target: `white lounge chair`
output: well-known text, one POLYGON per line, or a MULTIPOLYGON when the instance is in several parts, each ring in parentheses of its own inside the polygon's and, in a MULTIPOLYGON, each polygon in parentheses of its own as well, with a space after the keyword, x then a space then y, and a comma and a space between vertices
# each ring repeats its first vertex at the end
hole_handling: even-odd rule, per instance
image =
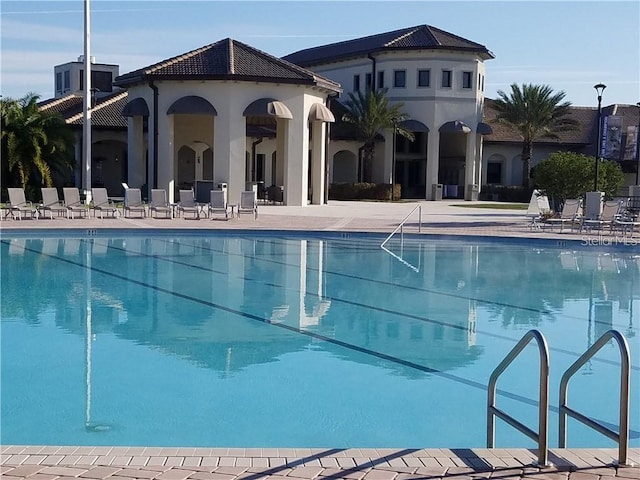
POLYGON ((211 190, 210 195, 210 202, 208 206, 208 216, 212 218, 213 214, 223 214, 228 221, 229 207, 227 203, 226 192, 223 190, 211 190))
POLYGON ((59 198, 57 189, 52 187, 41 187, 42 199, 42 204, 38 206, 38 210, 41 215, 46 216, 46 212, 48 212, 52 220, 54 211, 57 217, 66 213, 66 209, 62 202, 59 198))
POLYGON ((191 188, 187 190, 179 190, 180 196, 180 200, 177 207, 178 213, 180 216, 180 213, 192 213, 196 219, 200 218, 201 207, 195 200, 194 192, 191 188))
POLYGON ((165 218, 173 218, 173 210, 171 206, 167 200, 167 194, 165 189, 151 189, 151 199, 149 207, 150 209, 150 215, 153 219, 155 214, 155 218, 157 218, 159 214, 164 214, 165 218))
POLYGON ((129 188, 125 190, 124 207, 124 215, 125 217, 129 216, 130 217, 132 213, 137 213, 141 214, 141 217, 146 217, 146 210, 145 206, 142 201, 141 190, 138 188, 129 188))
POLYGON ((252 213, 255 220, 258 214, 257 199, 257 192, 250 190, 248 191, 242 191, 240 200, 237 211, 238 217, 240 217, 241 213, 252 213))
POLYGON ((93 203, 92 208, 94 212, 94 217, 96 216, 96 212, 99 211, 101 220, 103 218, 103 214, 112 215, 114 219, 120 214, 115 204, 108 199, 108 194, 106 188, 92 188, 92 201, 93 203))
POLYGON ((542 225, 560 225, 560 230, 562 233, 565 223, 570 225, 572 229, 577 225, 581 217, 580 211, 582 203, 581 199, 567 199, 564 204, 560 216, 544 219, 542 225))
POLYGON ((611 232, 613 229, 615 220, 618 218, 622 210, 624 202, 619 200, 611 200, 609 201, 605 201, 602 207, 600 216, 595 219, 591 219, 583 218, 581 222, 580 229, 581 231, 587 228, 596 228, 601 229, 608 225, 611 232))
POLYGON ((13 218, 16 218, 16 214, 21 221, 23 215, 28 215, 32 218, 38 218, 38 211, 31 201, 26 201, 24 189, 20 188, 8 188, 9 202, 8 206, 9 212, 13 218))
POLYGON ((64 199, 64 203, 67 213, 67 218, 74 218, 77 213, 81 219, 83 216, 88 219, 88 210, 82 202, 81 202, 78 187, 64 187, 63 190, 64 199))

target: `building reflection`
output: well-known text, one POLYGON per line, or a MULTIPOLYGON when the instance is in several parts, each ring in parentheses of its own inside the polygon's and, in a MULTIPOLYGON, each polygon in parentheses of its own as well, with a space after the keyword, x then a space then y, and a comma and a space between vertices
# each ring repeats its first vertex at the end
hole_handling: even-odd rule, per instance
POLYGON ((480 359, 484 348, 476 343, 479 305, 507 327, 534 326, 551 319, 553 309, 575 299, 589 300, 589 342, 612 327, 614 304, 629 314, 628 336, 634 336, 633 311, 639 266, 638 257, 582 251, 561 252, 536 248, 524 250, 493 243, 471 245, 453 242, 410 242, 402 247, 402 262, 370 242, 269 237, 218 235, 214 236, 35 239, 17 239, 2 243, 3 311, 37 323, 38 312, 53 305, 58 327, 94 340, 104 331, 189 361, 227 376, 253 365, 275 362, 283 355, 313 348, 356 362, 375 364, 407 377, 422 376, 425 370, 449 371, 480 359), (28 280, 39 295, 21 295, 28 280), (551 274, 548 261, 559 262, 560 269, 551 274), (408 368, 407 362, 424 367, 424 371, 408 368))

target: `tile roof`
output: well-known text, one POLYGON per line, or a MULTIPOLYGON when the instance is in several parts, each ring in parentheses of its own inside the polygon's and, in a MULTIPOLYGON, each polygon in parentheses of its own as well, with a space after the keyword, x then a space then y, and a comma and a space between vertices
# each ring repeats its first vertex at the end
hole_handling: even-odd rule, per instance
MULTIPOLYGON (((559 133, 557 138, 543 138, 533 142, 540 144, 568 144, 585 146, 593 142, 596 136, 595 127, 597 123, 597 109, 590 107, 570 107, 570 112, 569 117, 579 123, 575 130, 559 133)), ((485 99, 484 106, 484 121, 492 127, 493 133, 484 136, 484 142, 491 143, 521 143, 522 139, 518 132, 509 126, 497 120, 497 112, 494 108, 493 100, 489 99, 485 99)))
POLYGON ((342 91, 339 84, 298 66, 232 39, 228 38, 200 48, 117 77, 114 85, 125 86, 154 79, 209 80, 236 80, 315 85, 337 92, 342 91))
POLYGON ((412 27, 341 42, 311 48, 298 51, 282 57, 288 61, 304 67, 312 66, 364 55, 377 52, 413 49, 435 49, 458 50, 478 53, 485 59, 490 59, 495 57, 485 46, 431 26, 426 25, 412 27))
MULTIPOLYGON (((127 128, 127 118, 122 116, 122 110, 127 102, 127 92, 119 91, 103 97, 98 98, 92 112, 91 127, 116 129, 123 128, 127 128)), ((40 110, 49 110, 59 113, 64 117, 67 124, 80 127, 83 123, 83 96, 75 94, 70 94, 63 97, 46 100, 38 104, 40 110)))
MULTIPOLYGON (((122 111, 127 102, 128 95, 127 92, 118 92, 111 95, 98 99, 91 113, 91 123, 92 127, 103 128, 127 128, 128 123, 128 119, 122 115, 122 111)), ((83 125, 83 111, 66 119, 69 125, 83 125)))

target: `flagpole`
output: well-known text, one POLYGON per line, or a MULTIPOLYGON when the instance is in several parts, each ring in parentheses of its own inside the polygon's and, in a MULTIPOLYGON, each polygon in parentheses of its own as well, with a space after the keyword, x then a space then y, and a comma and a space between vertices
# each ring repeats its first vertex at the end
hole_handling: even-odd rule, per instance
POLYGON ((91 148, 92 144, 91 135, 91 112, 92 108, 91 99, 91 68, 90 45, 90 9, 89 0, 84 0, 84 77, 83 134, 83 165, 84 171, 82 177, 83 187, 87 205, 91 200, 91 148))

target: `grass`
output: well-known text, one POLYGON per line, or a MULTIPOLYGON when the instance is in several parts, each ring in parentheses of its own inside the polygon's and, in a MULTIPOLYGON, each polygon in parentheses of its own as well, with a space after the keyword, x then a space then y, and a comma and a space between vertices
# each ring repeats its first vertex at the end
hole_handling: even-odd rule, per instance
POLYGON ((453 207, 468 208, 494 209, 509 210, 527 210, 529 204, 521 203, 508 203, 504 202, 502 203, 494 203, 472 204, 467 205, 465 204, 456 204, 448 205, 453 207))

